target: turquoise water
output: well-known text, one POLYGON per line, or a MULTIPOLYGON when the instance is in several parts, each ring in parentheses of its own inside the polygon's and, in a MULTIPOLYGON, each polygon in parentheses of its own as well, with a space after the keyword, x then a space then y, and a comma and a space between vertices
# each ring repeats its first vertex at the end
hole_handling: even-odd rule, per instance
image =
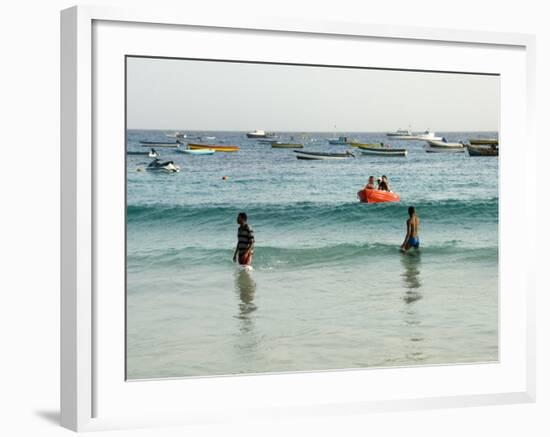
MULTIPOLYGON (((388 141, 384 134, 349 134, 363 142, 385 141, 409 149, 408 158, 360 156, 343 161, 297 161, 292 150, 274 149, 235 132, 200 132, 217 137, 213 142, 240 145, 240 152, 198 156, 185 155, 169 149, 158 148, 162 159, 173 159, 183 170, 175 174, 142 171, 149 159, 141 156, 127 156, 127 375, 128 379, 290 371, 495 361, 498 357, 498 158, 470 158, 463 154, 427 154, 421 141, 388 141), (256 233, 254 272, 239 272, 231 261, 237 233, 236 214, 245 210, 256 233), (401 203, 361 204, 355 196, 370 175, 388 175, 393 190, 401 195, 401 203), (401 255, 408 205, 415 205, 421 220, 421 252, 401 255)), ((140 140, 171 141, 164 131, 128 131, 128 150, 148 150, 138 144, 140 140)), ((343 151, 345 146, 330 146, 325 139, 335 133, 309 133, 304 150, 343 151)), ((495 137, 496 133, 443 133, 449 141, 480 137, 495 137)))

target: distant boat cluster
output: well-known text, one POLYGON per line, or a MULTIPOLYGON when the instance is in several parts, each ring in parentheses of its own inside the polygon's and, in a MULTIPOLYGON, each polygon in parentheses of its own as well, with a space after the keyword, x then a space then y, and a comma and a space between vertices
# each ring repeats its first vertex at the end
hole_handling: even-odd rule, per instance
MULTIPOLYGON (((350 148, 344 152, 309 150, 303 150, 305 141, 318 141, 305 134, 297 134, 298 142, 294 135, 284 139, 273 132, 268 132, 259 129, 245 134, 246 138, 255 140, 259 143, 269 145, 274 149, 293 149, 296 159, 303 160, 342 160, 356 157, 351 148, 356 148, 363 155, 383 157, 406 157, 409 151, 403 147, 395 147, 384 142, 374 143, 361 143, 358 139, 345 136, 326 138, 328 145, 340 145, 350 148)), ((157 148, 172 148, 178 152, 189 155, 201 155, 205 156, 220 153, 238 152, 241 147, 231 144, 215 143, 216 136, 191 135, 181 132, 176 132, 165 135, 174 141, 157 141, 141 140, 140 144, 144 147, 148 147, 150 151, 129 151, 128 155, 142 155, 147 156, 153 160, 145 169, 150 170, 159 170, 171 172, 176 172, 181 169, 171 161, 161 162, 157 148)), ((414 133, 410 129, 386 133, 387 138, 393 141, 425 141, 425 151, 429 153, 462 153, 467 152, 470 157, 499 156, 499 142, 497 138, 471 138, 464 142, 449 142, 445 137, 437 136, 435 132, 428 130, 422 132, 414 133)))
MULTIPOLYGON (((398 141, 426 141, 425 151, 429 153, 463 153, 467 151, 469 156, 498 156, 498 139, 468 139, 468 144, 461 142, 448 142, 445 137, 438 136, 432 131, 428 130, 414 134, 410 129, 406 130, 399 130, 385 134, 390 139, 398 141)), ((406 148, 393 147, 386 143, 361 143, 356 139, 346 136, 327 138, 328 145, 339 145, 358 148, 363 155, 395 157, 406 157, 408 152, 406 148)), ((270 144, 272 148, 280 148, 301 149, 305 147, 303 143, 292 142, 293 137, 288 141, 282 141, 274 132, 267 133, 261 129, 245 134, 248 139, 256 139, 261 143, 270 144)), ((346 159, 355 156, 352 152, 340 153, 295 150, 297 159, 311 160, 315 159, 320 160, 346 159)))
POLYGON ((438 137, 433 131, 427 130, 421 133, 414 133, 409 130, 399 130, 385 134, 390 138, 398 140, 411 140, 424 141, 428 144, 424 147, 427 153, 464 153, 466 150, 470 156, 498 156, 499 148, 499 143, 498 139, 468 139, 468 145, 464 142, 448 142, 445 137, 438 137))

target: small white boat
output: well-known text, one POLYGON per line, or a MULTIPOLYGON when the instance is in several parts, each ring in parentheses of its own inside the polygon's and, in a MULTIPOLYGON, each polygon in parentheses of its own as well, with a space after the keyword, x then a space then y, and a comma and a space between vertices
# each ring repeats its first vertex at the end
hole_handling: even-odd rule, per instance
POLYGON ((250 132, 246 134, 247 138, 266 138, 275 137, 275 135, 274 133, 266 132, 263 130, 256 130, 252 132, 250 132))
POLYGON ((443 140, 426 140, 426 141, 430 146, 434 147, 455 148, 462 148, 465 146, 460 142, 448 142, 444 137, 443 140))
POLYGON ((337 138, 332 138, 328 139, 329 144, 334 145, 346 145, 353 144, 354 140, 346 136, 341 136, 337 138))
POLYGON ((178 151, 185 154, 196 155, 211 155, 215 153, 215 150, 206 148, 207 149, 188 149, 178 148, 177 151, 178 151))
POLYGON ((297 159, 304 160, 340 160, 347 159, 351 157, 356 157, 351 152, 347 151, 344 153, 339 153, 317 152, 310 152, 295 150, 294 152, 296 155, 297 159))
POLYGON ((178 132, 170 133, 166 134, 166 137, 179 139, 183 139, 187 138, 187 134, 177 131, 178 132))
POLYGON ((413 139, 420 140, 426 140, 426 141, 430 140, 435 141, 440 141, 444 139, 441 137, 437 137, 433 131, 426 130, 425 132, 419 134, 415 134, 413 139))
POLYGON ((409 130, 399 130, 392 133, 385 134, 395 140, 433 140, 435 141, 442 140, 442 137, 437 137, 433 131, 427 130, 421 133, 413 133, 409 130))

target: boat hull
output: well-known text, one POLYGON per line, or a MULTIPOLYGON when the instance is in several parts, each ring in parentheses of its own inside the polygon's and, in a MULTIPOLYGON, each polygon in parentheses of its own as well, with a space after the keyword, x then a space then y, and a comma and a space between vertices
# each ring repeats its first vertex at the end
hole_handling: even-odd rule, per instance
POLYGON ((140 141, 141 146, 144 147, 171 147, 178 147, 178 142, 171 143, 161 142, 160 142, 140 141))
POLYGON ((435 141, 441 141, 443 137, 416 135, 394 135, 389 137, 395 140, 400 140, 404 141, 407 140, 422 141, 426 141, 430 140, 435 141))
POLYGON ((454 148, 462 148, 465 146, 461 143, 454 142, 450 142, 431 140, 426 140, 429 145, 433 147, 454 148))
POLYGON ((160 148, 158 147, 169 148, 174 148, 174 149, 180 145, 177 143, 141 143, 141 147, 149 147, 149 148, 153 147, 156 149, 160 148))
POLYGON ((361 151, 363 155, 380 156, 388 156, 405 157, 408 153, 406 149, 396 149, 388 147, 376 146, 360 145, 356 145, 361 151))
POLYGON ((385 191, 372 189, 363 189, 358 191, 357 195, 360 201, 366 203, 372 203, 395 202, 400 202, 400 196, 395 193, 385 191))
POLYGON ((353 156, 353 155, 342 153, 333 153, 311 152, 306 152, 295 150, 296 155, 297 159, 306 160, 342 160, 347 159, 353 156))
POLYGON ((271 146, 273 148, 283 148, 293 149, 302 148, 305 146, 302 144, 282 143, 272 143, 271 146))
POLYGON ((236 152, 240 149, 239 148, 238 146, 233 146, 211 145, 205 145, 188 143, 188 148, 192 150, 203 150, 207 149, 213 150, 217 152, 236 152))
POLYGON ((461 148, 455 147, 442 147, 426 146, 424 150, 428 153, 464 153, 464 147, 459 147, 461 148))
POLYGON ((215 153, 215 150, 211 149, 179 149, 177 150, 181 153, 192 155, 211 155, 215 153))

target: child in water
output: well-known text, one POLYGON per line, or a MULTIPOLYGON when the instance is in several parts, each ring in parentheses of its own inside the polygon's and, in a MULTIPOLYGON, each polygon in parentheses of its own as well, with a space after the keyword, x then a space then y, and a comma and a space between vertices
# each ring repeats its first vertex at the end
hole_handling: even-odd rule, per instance
POLYGON ((419 226, 420 220, 416 213, 415 209, 412 205, 408 210, 409 215, 409 219, 406 220, 407 231, 404 242, 401 246, 401 251, 405 253, 412 247, 419 250, 420 241, 419 243, 419 226))

